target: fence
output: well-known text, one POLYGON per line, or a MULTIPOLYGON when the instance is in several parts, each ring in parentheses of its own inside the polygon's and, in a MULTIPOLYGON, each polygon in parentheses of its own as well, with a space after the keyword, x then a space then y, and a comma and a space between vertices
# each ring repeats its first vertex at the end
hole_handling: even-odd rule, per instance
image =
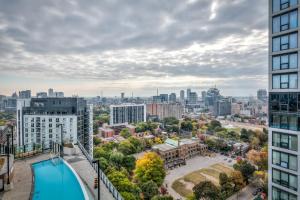
MULTIPOLYGON (((78 142, 78 146, 81 150, 82 152, 88 160, 91 165, 96 172, 97 174, 99 169, 99 173, 100 179, 104 184, 116 200, 124 200, 120 193, 118 191, 113 185, 102 170, 98 167, 98 163, 93 161, 92 157, 88 153, 79 141, 78 142)), ((100 186, 97 188, 100 189, 100 186)))

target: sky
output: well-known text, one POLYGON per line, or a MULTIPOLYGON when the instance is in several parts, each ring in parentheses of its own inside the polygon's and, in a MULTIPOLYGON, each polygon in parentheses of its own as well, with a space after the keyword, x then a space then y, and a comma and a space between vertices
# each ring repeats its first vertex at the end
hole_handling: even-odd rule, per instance
POLYGON ((102 94, 106 96, 119 96, 121 92, 125 92, 125 96, 148 96, 155 95, 158 87, 159 93, 178 92, 182 89, 190 88, 198 93, 216 85, 224 96, 241 96, 256 95, 256 91, 260 88, 267 88, 268 58, 268 9, 267 0, 117 0, 53 0, 49 1, 33 0, 0 0, 0 94, 10 95, 14 91, 31 89, 33 93, 53 88, 59 91, 64 91, 66 95, 95 96, 102 94))

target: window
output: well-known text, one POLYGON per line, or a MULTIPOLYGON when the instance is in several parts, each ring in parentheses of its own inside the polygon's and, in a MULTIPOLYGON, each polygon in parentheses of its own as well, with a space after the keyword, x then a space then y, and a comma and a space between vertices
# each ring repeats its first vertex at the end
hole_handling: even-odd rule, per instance
POLYGON ((279 16, 273 17, 272 22, 273 20, 273 25, 272 29, 273 33, 275 33, 283 31, 290 29, 296 28, 298 26, 298 22, 297 15, 298 11, 296 10, 293 11, 279 16))
POLYGON ((296 196, 293 194, 291 194, 285 191, 279 189, 275 187, 272 187, 272 200, 297 200, 297 196, 296 196))
POLYGON ((286 54, 278 56, 274 56, 272 59, 272 70, 274 71, 279 70, 290 69, 294 69, 298 68, 298 55, 297 53, 293 53, 291 54, 286 54))
POLYGON ((273 38, 273 44, 272 42, 273 49, 272 47, 273 52, 275 52, 285 50, 296 48, 297 48, 297 33, 293 33, 291 34, 285 35, 273 38))
POLYGON ((270 116, 270 126, 273 128, 279 128, 289 130, 300 131, 300 117, 296 115, 285 115, 275 114, 271 113, 270 116))
POLYGON ((296 135, 285 134, 283 133, 273 132, 272 135, 272 146, 283 148, 295 151, 299 150, 298 149, 298 140, 296 135))
POLYGON ((293 73, 289 74, 283 74, 273 75, 272 78, 272 83, 273 89, 294 89, 298 88, 298 78, 297 73, 293 73))
POLYGON ((273 0, 272 3, 272 8, 273 12, 277 12, 284 9, 294 6, 298 4, 298 1, 296 0, 273 0))
POLYGON ((280 185, 291 189, 297 191, 298 186, 297 177, 297 176, 275 169, 272 169, 272 176, 273 182, 280 185))
POLYGON ((292 170, 297 171, 297 156, 286 153, 281 152, 273 150, 272 153, 272 164, 288 169, 292 170))

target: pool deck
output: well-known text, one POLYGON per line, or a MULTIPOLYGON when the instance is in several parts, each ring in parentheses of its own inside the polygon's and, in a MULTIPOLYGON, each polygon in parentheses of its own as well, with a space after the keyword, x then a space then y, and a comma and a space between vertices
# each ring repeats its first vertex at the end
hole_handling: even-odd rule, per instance
MULTIPOLYGON (((82 153, 78 146, 75 146, 76 152, 75 154, 71 155, 65 155, 64 158, 74 169, 81 178, 86 186, 87 186, 95 199, 97 199, 97 190, 93 189, 94 185, 94 180, 97 176, 97 174, 92 167, 86 158, 82 153)), ((114 200, 113 196, 102 182, 100 182, 100 196, 102 200, 114 200)))
POLYGON ((4 193, 0 195, 0 199, 7 200, 28 200, 30 197, 30 195, 32 187, 32 177, 31 164, 37 162, 49 159, 51 155, 47 154, 42 154, 34 157, 21 160, 16 160, 14 164, 13 186, 13 189, 4 193))

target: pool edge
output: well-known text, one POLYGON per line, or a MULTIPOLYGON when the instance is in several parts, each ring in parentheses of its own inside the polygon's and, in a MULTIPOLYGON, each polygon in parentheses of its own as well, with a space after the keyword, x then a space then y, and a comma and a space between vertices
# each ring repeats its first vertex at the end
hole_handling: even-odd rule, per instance
MULTIPOLYGON (((88 195, 86 190, 82 181, 77 173, 73 168, 67 161, 60 157, 56 157, 59 158, 69 167, 69 168, 75 176, 77 180, 78 181, 80 186, 83 193, 84 199, 87 200, 91 200, 88 195)), ((52 159, 50 158, 48 159, 47 159, 33 163, 30 164, 32 175, 32 182, 30 195, 29 199, 32 200, 33 198, 34 189, 35 183, 35 174, 33 169, 33 165, 39 163, 50 160, 52 159)))

